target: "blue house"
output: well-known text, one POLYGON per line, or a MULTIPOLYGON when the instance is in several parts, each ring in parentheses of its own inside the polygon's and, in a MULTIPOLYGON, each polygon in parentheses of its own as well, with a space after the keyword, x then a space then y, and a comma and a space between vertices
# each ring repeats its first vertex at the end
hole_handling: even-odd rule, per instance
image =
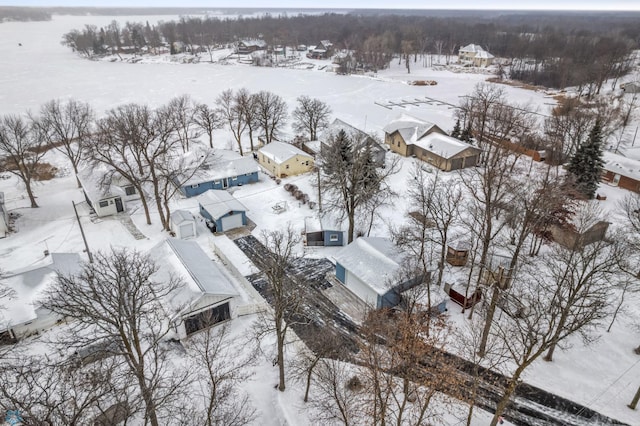
POLYGON ((307 246, 343 246, 345 241, 344 236, 344 231, 336 230, 329 227, 325 227, 322 219, 315 217, 307 217, 305 220, 305 242, 307 246))
POLYGON ((213 232, 224 232, 229 230, 247 225, 246 207, 226 191, 218 190, 208 190, 197 197, 199 205, 200 214, 209 221, 208 225, 213 232))
POLYGON ((258 182, 259 178, 259 167, 256 161, 250 157, 243 157, 233 151, 217 150, 211 161, 205 163, 201 167, 191 178, 182 180, 178 183, 181 193, 187 197, 193 197, 201 194, 210 189, 221 190, 231 187, 243 185, 258 182))
POLYGON ((418 285, 423 282, 423 277, 408 278, 402 274, 402 263, 406 255, 390 239, 373 237, 361 237, 352 242, 334 256, 336 263, 336 278, 357 296, 373 308, 395 307, 400 301, 401 293, 418 285))

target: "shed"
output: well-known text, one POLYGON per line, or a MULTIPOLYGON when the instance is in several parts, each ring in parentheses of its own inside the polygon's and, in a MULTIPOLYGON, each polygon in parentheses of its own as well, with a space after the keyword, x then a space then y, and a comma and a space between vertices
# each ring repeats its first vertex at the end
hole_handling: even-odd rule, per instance
POLYGON ((446 262, 453 266, 463 266, 467 264, 468 258, 470 248, 471 244, 468 240, 460 239, 452 239, 447 245, 446 262))
POLYGON ((196 223, 195 219, 192 213, 185 210, 178 210, 171 213, 170 226, 171 229, 175 234, 177 238, 182 239, 197 236, 196 223))
POLYGON ((252 183, 258 182, 259 178, 259 166, 253 158, 249 157, 243 157, 233 151, 223 150, 217 150, 211 161, 205 162, 190 178, 179 178, 177 185, 180 189, 181 193, 187 197, 191 197, 199 195, 210 189, 216 189, 220 190, 252 183))
POLYGON ((3 303, 5 309, 0 310, 0 342, 14 342, 19 339, 47 329, 55 325, 60 318, 50 311, 43 308, 39 303, 39 299, 48 288, 55 283, 58 273, 71 274, 78 272, 81 267, 81 257, 76 253, 53 253, 45 258, 44 262, 36 266, 9 274, 3 278, 3 284, 13 292, 14 298, 8 303, 3 303))
POLYGON ((444 288, 445 293, 449 295, 450 299, 465 309, 469 309, 482 300, 482 292, 480 288, 476 288, 474 292, 469 292, 467 288, 463 288, 460 286, 454 286, 449 283, 445 283, 444 288))
POLYGON ((625 93, 640 93, 640 81, 635 81, 637 82, 629 82, 622 85, 621 86, 621 87, 625 93))
POLYGON ((0 238, 5 238, 9 231, 9 216, 5 204, 5 200, 4 193, 0 191, 0 238))
POLYGON ((389 239, 374 237, 361 237, 351 243, 335 255, 336 267, 336 278, 357 296, 373 308, 395 307, 400 301, 401 293, 422 283, 425 277, 416 277, 409 279, 400 279, 401 264, 406 255, 389 239))
POLYGON ((311 171, 314 166, 314 161, 313 157, 305 152, 289 143, 279 142, 275 141, 263 146, 258 152, 258 160, 261 166, 271 174, 276 177, 280 178, 297 175, 311 171))
POLYGON ((305 244, 308 246, 343 246, 345 241, 344 236, 344 231, 336 230, 332 228, 324 226, 324 222, 321 218, 315 217, 307 217, 305 220, 305 244))
POLYGON ((213 230, 216 232, 223 232, 247 225, 246 207, 226 191, 218 190, 208 190, 197 197, 199 205, 200 214, 215 225, 213 230))
POLYGON ((173 238, 169 238, 151 250, 151 255, 160 267, 154 278, 162 280, 174 275, 184 280, 184 285, 168 295, 163 301, 171 320, 179 339, 183 339, 196 332, 225 321, 229 320, 235 316, 235 306, 239 297, 239 293, 221 267, 209 257, 195 241, 186 241, 173 238))

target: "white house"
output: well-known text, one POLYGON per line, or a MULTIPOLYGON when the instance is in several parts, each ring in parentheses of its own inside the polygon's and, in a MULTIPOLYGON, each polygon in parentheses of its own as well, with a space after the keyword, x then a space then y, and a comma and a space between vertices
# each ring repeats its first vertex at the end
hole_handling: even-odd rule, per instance
POLYGON ((171 213, 170 224, 170 228, 175 234, 177 238, 182 239, 193 237, 197 236, 196 222, 193 214, 188 211, 184 210, 178 210, 171 213))
POLYGON ((82 188, 87 202, 94 210, 99 217, 102 217, 124 212, 126 208, 126 201, 140 197, 133 186, 121 176, 104 168, 96 168, 88 167, 79 171, 77 176, 82 188))
POLYGON ((225 321, 229 320, 235 316, 235 308, 239 294, 230 280, 221 267, 210 258, 196 242, 169 238, 151 250, 151 255, 159 265, 159 270, 153 278, 163 280, 171 276, 180 277, 185 284, 164 299, 164 307, 168 310, 169 318, 177 334, 178 338, 183 339, 196 332, 225 321))
POLYGON ((468 45, 460 48, 459 51, 459 61, 462 62, 470 63, 477 67, 487 67, 493 63, 494 57, 492 54, 485 50, 479 45, 473 44, 468 45))
POLYGON ((12 294, 9 300, 2 300, 3 309, 0 309, 0 342, 13 342, 22 338, 45 330, 56 324, 60 318, 55 314, 41 306, 39 300, 50 286, 55 283, 58 273, 66 275, 78 272, 81 268, 81 257, 75 253, 53 253, 45 258, 44 262, 36 266, 13 273, 3 278, 3 284, 11 290, 12 294))
POLYGON ((355 240, 335 255, 336 267, 336 277, 341 282, 353 293, 373 308, 393 307, 400 302, 400 293, 421 283, 422 277, 407 279, 401 274, 403 261, 406 256, 391 240, 385 238, 371 237, 362 237, 355 240))

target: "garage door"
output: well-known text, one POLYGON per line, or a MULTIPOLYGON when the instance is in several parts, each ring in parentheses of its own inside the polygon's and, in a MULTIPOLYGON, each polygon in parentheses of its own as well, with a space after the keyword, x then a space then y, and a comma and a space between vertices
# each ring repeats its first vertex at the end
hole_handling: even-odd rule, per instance
POLYGON ((376 292, 347 270, 346 277, 346 287, 369 305, 375 308, 377 307, 377 298, 378 296, 376 292))
POLYGON ((226 231, 243 226, 242 221, 242 214, 232 214, 234 215, 227 216, 221 219, 222 225, 222 232, 226 231))
POLYGON ((185 238, 194 236, 194 231, 192 223, 186 223, 181 225, 180 226, 180 238, 185 238))

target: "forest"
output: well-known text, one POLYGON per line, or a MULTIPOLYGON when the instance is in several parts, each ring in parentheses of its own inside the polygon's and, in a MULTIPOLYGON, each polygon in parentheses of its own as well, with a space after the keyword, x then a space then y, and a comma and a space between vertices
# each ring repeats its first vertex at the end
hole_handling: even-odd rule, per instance
POLYGON ((336 48, 351 53, 361 67, 374 70, 386 67, 394 55, 417 63, 419 55, 434 54, 450 58, 456 55, 460 47, 472 43, 480 45, 497 57, 504 58, 500 63, 500 75, 527 83, 560 89, 575 85, 589 94, 599 93, 606 80, 618 78, 628 73, 635 59, 633 52, 640 43, 639 17, 632 14, 602 14, 597 16, 565 13, 552 16, 533 14, 434 16, 390 14, 351 13, 289 16, 285 13, 275 16, 268 13, 260 17, 231 19, 227 18, 184 16, 177 21, 160 22, 157 26, 141 22, 128 22, 122 27, 115 21, 105 27, 86 26, 82 29, 75 29, 64 35, 62 42, 82 54, 91 57, 120 51, 126 47, 139 52, 157 52, 161 46, 168 46, 172 53, 177 53, 176 42, 187 47, 187 51, 196 54, 245 39, 263 39, 269 46, 287 46, 293 48, 303 44, 311 47, 323 40, 330 40, 336 48))

